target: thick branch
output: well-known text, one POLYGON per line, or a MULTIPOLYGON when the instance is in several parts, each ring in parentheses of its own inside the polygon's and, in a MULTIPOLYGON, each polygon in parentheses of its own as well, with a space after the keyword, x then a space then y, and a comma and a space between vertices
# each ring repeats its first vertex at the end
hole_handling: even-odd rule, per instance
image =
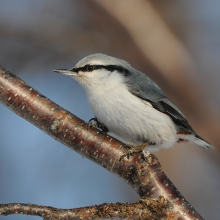
POLYGON ((146 155, 142 153, 134 155, 129 158, 125 157, 121 160, 120 159, 127 151, 123 143, 93 128, 88 128, 88 124, 70 113, 48 99, 39 93, 20 79, 2 68, 0 68, 0 101, 6 106, 17 114, 30 122, 57 140, 86 157, 92 160, 123 179, 136 190, 142 199, 157 199, 161 196, 170 203, 172 208, 166 209, 166 214, 170 216, 181 217, 181 219, 203 219, 184 198, 168 178, 162 169, 160 164, 156 157, 152 154, 146 155))

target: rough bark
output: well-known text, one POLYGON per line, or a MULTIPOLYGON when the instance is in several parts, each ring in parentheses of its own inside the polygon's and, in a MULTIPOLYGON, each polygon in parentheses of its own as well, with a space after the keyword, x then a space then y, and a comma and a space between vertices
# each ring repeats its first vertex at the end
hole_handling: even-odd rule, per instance
MULTIPOLYGON (((141 199, 139 203, 131 204, 104 204, 99 206, 87 207, 79 209, 67 210, 56 209, 47 207, 21 204, 4 204, 0 206, 0 214, 4 215, 17 213, 28 214, 37 214, 42 213, 41 217, 50 210, 51 217, 56 212, 56 218, 67 219, 71 217, 64 217, 71 212, 73 217, 79 210, 84 210, 85 214, 90 210, 100 214, 100 216, 87 215, 84 219, 97 219, 101 217, 109 218, 144 219, 203 219, 185 199, 168 178, 164 172, 158 160, 154 155, 146 153, 139 153, 128 157, 121 157, 126 154, 127 150, 124 144, 118 140, 94 128, 89 128, 87 123, 83 121, 42 95, 16 76, 0 67, 0 101, 11 110, 42 130, 53 138, 107 169, 121 178, 125 181, 140 195, 141 199), (132 217, 132 214, 137 215, 138 212, 140 217, 132 217), (34 208, 42 210, 37 212, 34 208), (113 217, 111 213, 115 213, 113 217), (151 217, 147 217, 148 213, 151 217)), ((49 217, 46 219, 54 219, 49 217)))

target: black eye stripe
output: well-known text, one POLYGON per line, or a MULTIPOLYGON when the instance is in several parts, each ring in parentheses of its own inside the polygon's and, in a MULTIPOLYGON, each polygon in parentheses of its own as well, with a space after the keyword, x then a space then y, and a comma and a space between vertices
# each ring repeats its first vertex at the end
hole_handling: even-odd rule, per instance
POLYGON ((93 70, 104 69, 109 71, 112 72, 117 70, 120 73, 124 74, 126 76, 130 74, 130 72, 125 68, 121 66, 115 65, 85 65, 85 66, 77 68, 74 68, 74 71, 77 72, 81 71, 86 72, 92 72, 93 70))

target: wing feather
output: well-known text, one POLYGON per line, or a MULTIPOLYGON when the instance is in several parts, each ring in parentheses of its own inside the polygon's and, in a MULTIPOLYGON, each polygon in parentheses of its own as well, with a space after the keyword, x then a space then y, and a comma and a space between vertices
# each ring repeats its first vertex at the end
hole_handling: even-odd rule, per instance
POLYGON ((194 133, 193 129, 192 128, 189 124, 186 118, 180 110, 168 99, 158 85, 146 75, 134 69, 132 71, 132 75, 130 75, 127 79, 126 83, 130 92, 131 93, 137 97, 143 100, 147 101, 156 109, 161 112, 170 116, 173 121, 181 127, 182 127, 193 132, 194 133))

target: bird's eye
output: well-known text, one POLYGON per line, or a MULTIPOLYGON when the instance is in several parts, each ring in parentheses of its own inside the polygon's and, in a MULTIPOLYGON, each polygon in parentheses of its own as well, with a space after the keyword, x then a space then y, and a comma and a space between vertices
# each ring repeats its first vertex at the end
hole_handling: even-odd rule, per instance
POLYGON ((94 66, 92 65, 87 65, 86 67, 86 71, 93 71, 94 70, 94 66))

